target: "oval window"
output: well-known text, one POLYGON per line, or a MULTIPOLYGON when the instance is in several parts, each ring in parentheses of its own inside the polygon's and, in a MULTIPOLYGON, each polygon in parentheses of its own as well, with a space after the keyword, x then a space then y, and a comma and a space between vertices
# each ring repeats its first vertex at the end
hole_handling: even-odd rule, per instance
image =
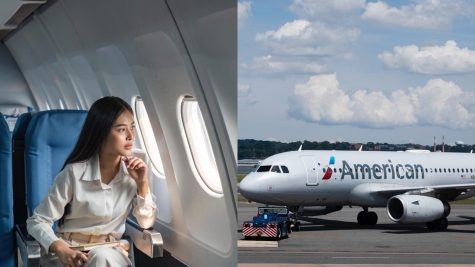
POLYGON ((214 155, 205 124, 198 103, 195 98, 186 96, 188 97, 183 98, 181 107, 182 115, 182 121, 188 145, 191 152, 192 160, 193 164, 197 171, 201 179, 209 189, 216 193, 222 194, 222 187, 214 155))
POLYGON ((138 128, 138 136, 141 143, 142 147, 144 147, 152 163, 154 170, 163 176, 165 175, 163 165, 153 131, 150 121, 141 97, 135 97, 135 100, 132 101, 134 104, 135 115, 137 120, 138 128))

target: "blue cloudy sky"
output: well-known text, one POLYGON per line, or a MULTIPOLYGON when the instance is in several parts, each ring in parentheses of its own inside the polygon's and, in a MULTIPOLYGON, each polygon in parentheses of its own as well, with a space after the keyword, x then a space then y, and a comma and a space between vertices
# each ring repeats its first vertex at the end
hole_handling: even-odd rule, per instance
POLYGON ((379 142, 432 144, 435 135, 439 144, 443 134, 448 144, 460 141, 470 144, 475 143, 475 1, 445 1, 429 0, 425 1, 305 0, 255 0, 238 2, 238 93, 239 139, 276 140, 286 142, 303 140, 316 141, 379 142))

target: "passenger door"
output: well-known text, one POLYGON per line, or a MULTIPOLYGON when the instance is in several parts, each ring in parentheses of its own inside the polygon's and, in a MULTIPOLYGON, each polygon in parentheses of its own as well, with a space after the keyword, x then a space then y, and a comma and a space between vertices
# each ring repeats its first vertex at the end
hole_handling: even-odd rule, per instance
POLYGON ((301 158, 304 164, 306 171, 307 177, 307 181, 306 185, 309 186, 317 186, 318 184, 318 173, 317 166, 312 156, 302 156, 301 158))

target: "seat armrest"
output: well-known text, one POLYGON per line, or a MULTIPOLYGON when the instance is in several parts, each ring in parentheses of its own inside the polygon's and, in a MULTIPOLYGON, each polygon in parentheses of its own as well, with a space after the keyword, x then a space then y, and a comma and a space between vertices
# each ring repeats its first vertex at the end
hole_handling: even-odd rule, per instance
POLYGON ((25 225, 16 225, 15 230, 16 240, 21 259, 24 267, 40 267, 40 252, 41 248, 39 243, 35 239, 28 235, 25 225))
POLYGON ((160 233, 152 229, 144 229, 139 225, 133 221, 128 218, 126 221, 126 226, 125 235, 129 236, 136 247, 145 254, 149 256, 150 258, 163 257, 163 241, 162 237, 160 233))

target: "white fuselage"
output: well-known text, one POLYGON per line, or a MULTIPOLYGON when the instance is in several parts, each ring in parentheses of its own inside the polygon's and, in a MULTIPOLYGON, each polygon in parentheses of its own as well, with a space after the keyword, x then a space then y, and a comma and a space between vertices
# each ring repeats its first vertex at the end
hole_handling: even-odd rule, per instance
MULTIPOLYGON (((380 193, 386 189, 406 187, 429 187, 437 185, 467 184, 475 182, 475 155, 466 153, 432 153, 420 151, 410 152, 323 151, 307 151, 303 150, 283 153, 272 156, 264 160, 260 166, 271 166, 268 172, 252 172, 242 180, 239 186, 240 192, 243 196, 254 201, 267 204, 294 206, 330 206, 355 205, 373 207, 381 207, 386 206, 389 196, 380 193), (287 167, 289 173, 284 173, 282 166, 287 167), (278 170, 272 166, 279 166, 278 170)), ((472 196, 468 193, 454 190, 450 194, 435 197, 451 201, 457 197, 462 198, 472 196)))

